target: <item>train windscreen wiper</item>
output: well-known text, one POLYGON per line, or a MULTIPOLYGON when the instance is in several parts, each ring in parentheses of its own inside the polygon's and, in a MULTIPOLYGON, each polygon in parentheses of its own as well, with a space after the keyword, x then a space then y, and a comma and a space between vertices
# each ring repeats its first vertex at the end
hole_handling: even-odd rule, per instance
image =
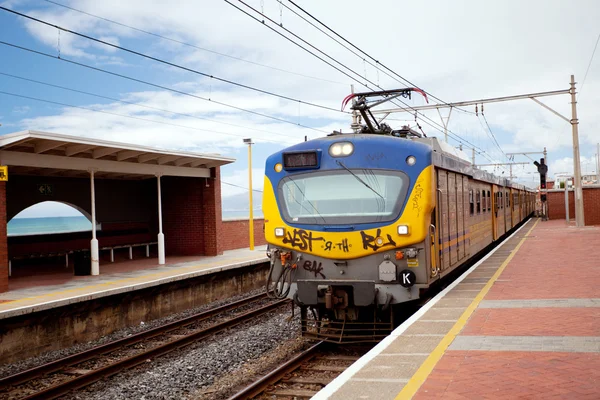
POLYGON ((340 161, 336 159, 336 163, 339 165, 347 171, 356 178, 356 179, 382 199, 385 200, 385 198, 363 180, 355 174, 340 161))

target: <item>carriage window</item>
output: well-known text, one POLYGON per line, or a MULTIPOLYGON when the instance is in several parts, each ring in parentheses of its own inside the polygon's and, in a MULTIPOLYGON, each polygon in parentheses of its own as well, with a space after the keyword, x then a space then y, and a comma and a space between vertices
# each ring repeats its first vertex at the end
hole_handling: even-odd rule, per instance
POLYGON ((500 208, 503 209, 504 207, 503 192, 500 192, 500 208))
POLYGON ((488 189, 487 194, 487 200, 488 198, 487 205, 487 210, 490 211, 491 209, 491 203, 490 198, 491 200, 490 192, 488 189))
POLYGON ((486 202, 485 191, 483 190, 481 191, 482 203, 482 213, 485 213, 486 209, 486 202))
POLYGON ((481 204, 480 193, 478 190, 476 193, 477 212, 477 214, 480 214, 481 212, 481 204))
POLYGON ((469 190, 469 194, 470 210, 470 215, 473 215, 474 213, 474 208, 473 193, 473 189, 469 190))

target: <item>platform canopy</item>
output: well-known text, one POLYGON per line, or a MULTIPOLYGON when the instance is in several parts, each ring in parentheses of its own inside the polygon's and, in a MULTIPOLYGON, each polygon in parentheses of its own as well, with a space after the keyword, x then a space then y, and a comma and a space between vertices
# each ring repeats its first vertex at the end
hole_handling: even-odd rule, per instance
POLYGON ((9 173, 19 175, 79 177, 87 177, 90 171, 94 171, 96 178, 125 179, 144 179, 157 176, 210 177, 210 168, 232 163, 235 159, 214 154, 174 151, 123 143, 73 136, 29 130, 0 136, 0 164, 10 166, 9 173))

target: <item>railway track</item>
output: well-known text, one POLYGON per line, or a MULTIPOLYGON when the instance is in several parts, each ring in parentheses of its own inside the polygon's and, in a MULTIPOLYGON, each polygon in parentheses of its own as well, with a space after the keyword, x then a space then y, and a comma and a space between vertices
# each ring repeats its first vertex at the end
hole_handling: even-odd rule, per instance
POLYGON ((254 383, 232 396, 228 400, 257 399, 309 399, 357 360, 372 347, 367 345, 357 346, 337 346, 323 341, 317 343, 295 357, 281 365, 254 383))
POLYGON ((286 300, 272 301, 264 294, 260 294, 197 314, 118 340, 94 348, 0 379, 0 397, 8 399, 53 399, 89 385, 104 378, 117 374, 122 371, 174 351, 273 310, 290 302, 286 300), (242 313, 226 319, 219 315, 242 308, 242 313), (210 319, 221 318, 218 322, 211 323, 210 319))

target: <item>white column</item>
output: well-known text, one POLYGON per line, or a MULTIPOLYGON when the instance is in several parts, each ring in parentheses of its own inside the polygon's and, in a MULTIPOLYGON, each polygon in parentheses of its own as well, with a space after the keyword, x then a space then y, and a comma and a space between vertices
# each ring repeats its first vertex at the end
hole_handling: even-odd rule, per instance
POLYGON ((96 222, 95 197, 94 174, 94 170, 90 170, 91 196, 92 223, 92 229, 91 252, 91 275, 99 275, 99 250, 98 241, 96 237, 96 222))
POLYGON ((158 199, 158 220, 159 224, 158 243, 158 251, 159 265, 165 265, 165 247, 163 230, 162 223, 162 214, 161 191, 161 176, 157 175, 158 199))

